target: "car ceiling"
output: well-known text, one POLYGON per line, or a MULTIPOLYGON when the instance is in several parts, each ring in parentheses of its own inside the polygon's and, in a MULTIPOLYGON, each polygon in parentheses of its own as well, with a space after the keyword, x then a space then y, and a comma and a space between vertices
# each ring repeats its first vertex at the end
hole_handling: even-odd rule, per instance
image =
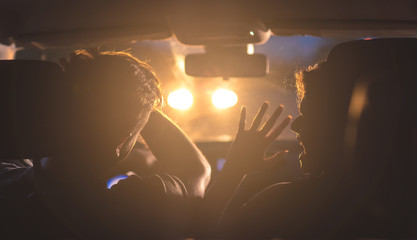
MULTIPOLYGON (((0 4, 2 11, 0 18, 0 43, 7 44, 14 43, 18 46, 45 48, 59 46, 71 46, 91 44, 102 44, 108 42, 120 42, 127 43, 132 41, 164 39, 177 35, 182 31, 191 31, 208 34, 217 26, 222 26, 229 21, 240 24, 243 28, 250 22, 245 19, 256 19, 278 36, 303 35, 334 37, 370 37, 393 36, 417 36, 417 1, 411 0, 399 0, 395 1, 379 0, 360 0, 340 1, 330 0, 308 1, 282 0, 209 1, 195 0, 182 1, 156 0, 141 1, 137 0, 99 1, 74 0, 68 1, 45 0, 41 1, 19 0, 3 0, 0 4)), ((230 24, 230 29, 238 26, 230 24)))

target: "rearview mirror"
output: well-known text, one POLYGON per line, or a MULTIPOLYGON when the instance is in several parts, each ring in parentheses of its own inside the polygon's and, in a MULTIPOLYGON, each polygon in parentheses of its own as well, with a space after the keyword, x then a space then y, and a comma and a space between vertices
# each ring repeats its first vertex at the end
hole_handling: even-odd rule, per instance
POLYGON ((265 55, 257 54, 249 55, 240 53, 238 54, 193 54, 185 56, 185 71, 188 75, 200 77, 223 77, 227 78, 232 77, 262 77, 266 75, 268 71, 268 61, 265 55))

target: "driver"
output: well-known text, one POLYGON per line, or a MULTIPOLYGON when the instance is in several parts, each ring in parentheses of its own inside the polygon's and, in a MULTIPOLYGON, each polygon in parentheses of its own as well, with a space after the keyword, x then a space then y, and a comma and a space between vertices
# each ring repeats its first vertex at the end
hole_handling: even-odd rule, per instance
POLYGON ((167 117, 157 108, 162 102, 158 79, 150 66, 125 52, 90 50, 74 51, 70 59, 61 59, 68 91, 62 94, 66 102, 60 133, 63 137, 59 152, 53 157, 42 160, 42 168, 37 189, 44 202, 66 227, 79 236, 89 238, 124 238, 177 236, 182 234, 187 220, 188 205, 195 199, 202 199, 210 178, 210 166, 202 154, 184 133, 167 117), (139 138, 142 138, 157 159, 156 163, 144 164, 152 174, 140 176, 131 171, 125 179, 108 189, 106 183, 112 170, 125 159, 139 138))

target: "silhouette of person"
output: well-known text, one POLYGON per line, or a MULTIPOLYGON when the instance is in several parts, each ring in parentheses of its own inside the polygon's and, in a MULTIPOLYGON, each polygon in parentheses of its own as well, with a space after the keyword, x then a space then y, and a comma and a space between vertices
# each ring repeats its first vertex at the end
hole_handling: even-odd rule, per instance
MULTIPOLYGON (((265 110, 265 104, 261 109, 253 124, 256 128, 251 128, 247 133, 247 142, 240 141, 242 136, 238 133, 230 154, 240 157, 226 161, 225 169, 232 168, 224 177, 230 180, 230 185, 226 188, 219 187, 212 192, 214 196, 206 195, 217 200, 218 205, 210 205, 217 210, 228 204, 227 208, 217 212, 213 219, 220 218, 217 227, 219 236, 247 238, 290 237, 290 238, 375 237, 401 238, 415 236, 416 216, 416 201, 415 179, 413 172, 416 168, 416 154, 415 122, 416 118, 415 96, 410 89, 415 89, 415 75, 412 70, 416 66, 417 48, 415 39, 377 39, 369 41, 355 41, 339 45, 332 50, 327 60, 297 74, 298 92, 300 99, 300 115, 290 124, 305 149, 300 156, 300 162, 305 173, 303 177, 287 182, 278 183, 262 190, 250 200, 236 208, 230 198, 238 190, 243 174, 248 173, 247 160, 255 163, 263 161, 265 130, 255 131, 265 110)), ((243 110, 240 130, 245 116, 243 110)), ((272 121, 268 120, 266 126, 272 121)))
POLYGON ((37 190, 43 201, 66 227, 77 236, 92 238, 106 238, 169 237, 182 235, 186 225, 188 204, 194 199, 202 199, 210 178, 210 167, 206 159, 180 128, 156 108, 162 100, 158 79, 150 66, 125 52, 109 52, 94 50, 80 50, 73 53, 70 59, 62 59, 67 92, 63 93, 65 112, 62 122, 62 144, 56 156, 42 160, 42 166, 37 183, 37 190), (131 171, 127 177, 108 189, 106 183, 112 170, 125 159, 139 138, 143 138, 157 162, 142 162, 141 167, 148 168, 149 176, 141 176, 131 171))

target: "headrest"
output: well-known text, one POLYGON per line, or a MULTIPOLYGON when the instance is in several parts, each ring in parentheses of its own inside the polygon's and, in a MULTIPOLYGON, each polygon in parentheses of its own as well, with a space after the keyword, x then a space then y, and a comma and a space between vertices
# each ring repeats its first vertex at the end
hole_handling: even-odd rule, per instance
POLYGON ((417 68, 417 38, 379 38, 381 39, 357 40, 340 44, 333 48, 329 55, 325 64, 324 76, 329 81, 324 81, 325 87, 329 93, 328 96, 340 99, 340 104, 337 106, 346 106, 349 102, 354 94, 355 89, 362 85, 366 86, 366 105, 375 107, 384 105, 387 102, 395 102, 390 100, 395 98, 402 103, 400 105, 406 113, 411 105, 415 111, 414 103, 416 100, 415 90, 417 85, 417 78, 415 72, 417 68))
POLYGON ((395 71, 408 64, 417 61, 417 38, 384 38, 380 39, 358 40, 344 43, 333 48, 328 57, 327 62, 332 65, 338 65, 338 69, 345 69, 349 71, 354 71, 358 74, 371 70, 375 68, 382 70, 386 69, 390 71, 395 71))
MULTIPOLYGON (((352 89, 350 106, 350 115, 358 115, 352 113, 368 109, 368 114, 382 115, 378 122, 386 127, 394 127, 384 120, 388 121, 388 117, 381 117, 388 112, 390 116, 396 115, 407 120, 412 118, 416 113, 416 96, 415 92, 417 85, 417 76, 415 72, 417 68, 417 38, 380 38, 382 39, 359 40, 343 43, 333 48, 328 57, 327 64, 330 79, 340 91, 349 93, 349 89, 352 89), (361 95, 362 91, 365 95, 361 95)), ((377 126, 375 122, 372 127, 377 126)), ((406 121, 402 121, 402 125, 406 121)))
POLYGON ((416 99, 417 77, 416 73, 417 65, 417 38, 387 38, 383 39, 360 40, 344 43, 337 46, 330 52, 327 61, 332 77, 336 83, 343 87, 347 86, 346 83, 352 87, 360 82, 367 82, 368 104, 376 106, 390 103, 395 98, 400 102, 395 108, 401 107, 410 114, 416 111, 415 103, 416 99))
POLYGON ((52 152, 55 139, 54 135, 59 126, 60 96, 62 85, 62 76, 63 72, 59 65, 51 62, 27 60, 2 60, 0 63, 0 109, 1 113, 0 128, 0 158, 27 158, 47 156, 52 152))
POLYGON ((345 134, 345 147, 344 152, 346 159, 346 174, 343 181, 357 184, 354 188, 358 204, 365 214, 359 215, 361 224, 350 226, 349 232, 354 232, 356 227, 369 236, 388 237, 409 234, 415 226, 414 218, 416 214, 409 210, 416 208, 416 194, 410 194, 416 187, 416 178, 414 173, 416 169, 415 159, 417 106, 416 101, 417 77, 416 73, 417 65, 417 38, 392 38, 354 41, 342 44, 334 48, 329 55, 328 62, 332 69, 332 76, 341 78, 336 80, 345 80, 353 82, 353 88, 345 134), (376 207, 381 210, 377 213, 369 213, 376 207))

